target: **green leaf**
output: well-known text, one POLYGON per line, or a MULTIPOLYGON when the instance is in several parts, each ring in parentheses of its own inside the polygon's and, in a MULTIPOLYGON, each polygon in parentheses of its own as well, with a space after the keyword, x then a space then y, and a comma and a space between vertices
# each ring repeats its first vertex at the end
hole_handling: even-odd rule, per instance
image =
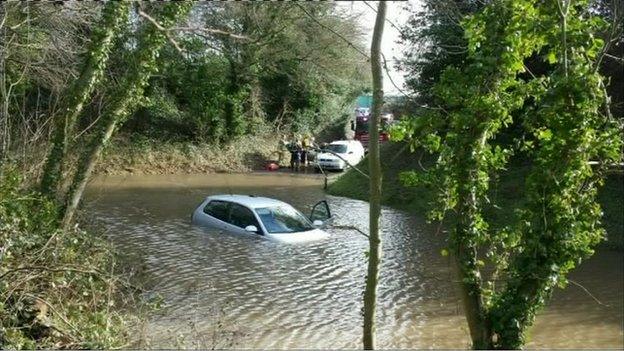
POLYGON ((552 136, 552 132, 550 129, 546 129, 544 130, 540 130, 538 133, 537 137, 539 140, 543 140, 547 141, 551 140, 552 136))
POLYGON ((547 57, 546 58, 549 64, 554 64, 558 62, 556 54, 554 51, 550 51, 547 55, 547 57))

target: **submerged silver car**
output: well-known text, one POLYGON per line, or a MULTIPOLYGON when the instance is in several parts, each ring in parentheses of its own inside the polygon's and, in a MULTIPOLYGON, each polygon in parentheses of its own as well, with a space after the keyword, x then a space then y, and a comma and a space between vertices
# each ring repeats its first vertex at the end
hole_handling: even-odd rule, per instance
POLYGON ((207 197, 192 214, 192 223, 203 226, 237 234, 249 234, 260 235, 274 241, 290 243, 305 242, 327 238, 329 234, 319 228, 331 222, 331 213, 327 201, 321 201, 314 206, 309 219, 289 204, 274 199, 249 195, 217 195, 207 197))

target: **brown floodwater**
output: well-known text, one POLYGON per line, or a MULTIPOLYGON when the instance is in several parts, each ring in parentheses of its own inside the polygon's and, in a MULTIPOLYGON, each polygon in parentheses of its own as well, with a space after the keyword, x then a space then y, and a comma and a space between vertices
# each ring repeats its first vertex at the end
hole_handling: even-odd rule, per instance
MULTIPOLYGON (((359 348, 361 344, 361 313, 368 239, 354 230, 330 229, 331 239, 319 242, 295 245, 280 244, 257 238, 222 234, 191 225, 190 214, 206 195, 222 193, 263 195, 289 202, 306 214, 318 200, 327 199, 336 218, 334 224, 355 226, 367 231, 368 209, 366 202, 325 195, 320 177, 269 173, 229 174, 148 176, 142 175, 100 177, 92 182, 87 192, 87 206, 97 226, 102 229, 118 249, 127 268, 139 272, 147 288, 146 297, 162 296, 164 307, 152 313, 134 334, 143 348, 359 348)), ((380 348, 465 348, 469 346, 469 336, 451 275, 451 264, 438 253, 444 245, 444 236, 420 217, 385 207, 382 212, 383 260, 378 298, 377 339, 380 348)), ((623 256, 621 252, 602 250, 571 274, 571 279, 583 287, 572 284, 564 290, 558 290, 546 309, 539 314, 531 335, 530 348, 624 348, 624 279, 623 256)))

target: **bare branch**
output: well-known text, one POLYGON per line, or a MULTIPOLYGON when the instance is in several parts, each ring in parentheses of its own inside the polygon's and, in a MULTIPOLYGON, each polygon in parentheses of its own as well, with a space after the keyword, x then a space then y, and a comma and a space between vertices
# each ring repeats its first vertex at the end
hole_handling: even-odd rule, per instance
POLYGON ((605 53, 604 56, 605 57, 612 59, 621 64, 624 64, 624 58, 615 56, 607 53, 605 53))
POLYGON ((367 59, 367 61, 370 61, 370 57, 364 52, 351 42, 343 36, 327 26, 323 24, 306 10, 303 6, 297 3, 294 4, 299 8, 311 19, 320 26, 325 29, 329 31, 338 37, 342 40, 348 45, 367 59))
MULTIPOLYGON (((337 157, 343 161, 350 167, 354 169, 359 173, 365 177, 365 178, 369 179, 369 175, 360 170, 358 167, 352 164, 337 153, 330 150, 325 150, 317 149, 314 151, 328 153, 332 154, 337 157)), ((320 165, 319 163, 319 167, 321 167, 320 165)))
POLYGON ((188 32, 196 34, 198 33, 209 34, 215 34, 227 36, 235 39, 244 40, 252 40, 250 37, 238 34, 236 34, 226 31, 218 29, 211 28, 189 27, 176 27, 171 29, 171 31, 181 31, 188 32))
POLYGON ((358 228, 354 226, 342 225, 332 225, 331 228, 334 229, 350 230, 354 230, 358 232, 360 234, 368 238, 370 236, 358 228))
POLYGON ((175 48, 179 53, 184 54, 184 50, 182 48, 177 42, 170 34, 168 30, 160 25, 154 18, 150 16, 142 10, 138 8, 138 14, 147 20, 151 23, 158 29, 163 32, 169 41, 175 48))
POLYGON ((607 307, 611 307, 608 305, 603 303, 592 294, 589 290, 579 283, 570 279, 568 279, 569 282, 579 287, 580 288, 587 294, 596 302, 600 305, 607 307))

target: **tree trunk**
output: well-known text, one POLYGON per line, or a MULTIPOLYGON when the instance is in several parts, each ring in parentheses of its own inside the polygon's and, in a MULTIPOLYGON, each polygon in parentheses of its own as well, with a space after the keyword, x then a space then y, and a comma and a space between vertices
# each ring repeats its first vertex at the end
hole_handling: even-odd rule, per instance
MULTIPOLYGON (((454 257, 455 265, 460 282, 460 294, 462 301, 466 318, 469 328, 473 349, 492 349, 492 332, 482 298, 481 289, 481 278, 476 264, 477 260, 477 250, 476 246, 467 245, 463 243, 457 243, 454 252, 454 257)), ((460 223, 465 221, 461 220, 457 226, 458 236, 463 235, 470 235, 465 230, 467 225, 460 223)))
POLYGON ((7 153, 9 145, 9 98, 6 87, 6 76, 5 65, 4 52, 0 52, 0 102, 2 105, 0 109, 0 165, 2 164, 7 156, 7 153))
POLYGON ((471 143, 459 146, 457 153, 461 169, 458 175, 459 183, 457 213, 459 214, 455 228, 451 236, 451 244, 453 248, 453 256, 457 273, 460 280, 459 287, 465 315, 469 327, 473 349, 492 349, 492 331, 487 309, 483 300, 482 289, 482 280, 477 262, 478 258, 478 250, 476 240, 477 229, 479 221, 479 209, 477 195, 478 171, 478 161, 474 158, 481 153, 486 140, 487 131, 483 131, 477 135, 479 141, 476 145, 471 143))
POLYGON ((6 43, 7 41, 6 22, 8 14, 6 7, 6 3, 2 6, 0 6, 0 13, 2 16, 0 20, 0 33, 1 37, 0 48, 0 104, 3 104, 0 107, 0 166, 4 163, 7 153, 9 145, 9 97, 7 91, 7 81, 6 62, 8 46, 6 43))
POLYGON ((162 5, 160 20, 162 29, 157 28, 151 23, 144 24, 137 48, 133 53, 131 61, 134 63, 122 80, 112 95, 114 99, 110 107, 104 114, 99 131, 95 133, 88 148, 82 156, 65 201, 65 206, 62 214, 62 227, 67 230, 72 222, 89 178, 106 145, 109 141, 118 125, 122 124, 125 120, 135 109, 142 98, 144 90, 150 76, 156 69, 156 61, 160 50, 167 40, 165 30, 171 27, 175 22, 189 11, 193 3, 187 2, 170 2, 162 5))
POLYGON ((369 248, 368 267, 364 297, 363 349, 375 349, 375 320, 376 298, 381 258, 381 240, 379 230, 379 221, 381 209, 381 191, 382 179, 379 150, 379 129, 381 110, 383 103, 383 81, 380 49, 386 13, 386 2, 379 2, 371 47, 371 61, 373 84, 373 95, 372 114, 370 123, 369 158, 370 188, 370 207, 369 214, 370 218, 369 229, 369 248))
POLYGON ((126 21, 130 3, 122 1, 111 1, 106 3, 102 13, 102 17, 98 26, 94 31, 88 51, 88 57, 77 80, 69 87, 64 100, 64 105, 54 119, 54 131, 52 145, 45 164, 41 182, 41 191, 45 194, 51 196, 56 194, 63 171, 62 166, 65 162, 69 138, 72 134, 77 120, 93 90, 103 76, 110 53, 116 37, 126 21))

